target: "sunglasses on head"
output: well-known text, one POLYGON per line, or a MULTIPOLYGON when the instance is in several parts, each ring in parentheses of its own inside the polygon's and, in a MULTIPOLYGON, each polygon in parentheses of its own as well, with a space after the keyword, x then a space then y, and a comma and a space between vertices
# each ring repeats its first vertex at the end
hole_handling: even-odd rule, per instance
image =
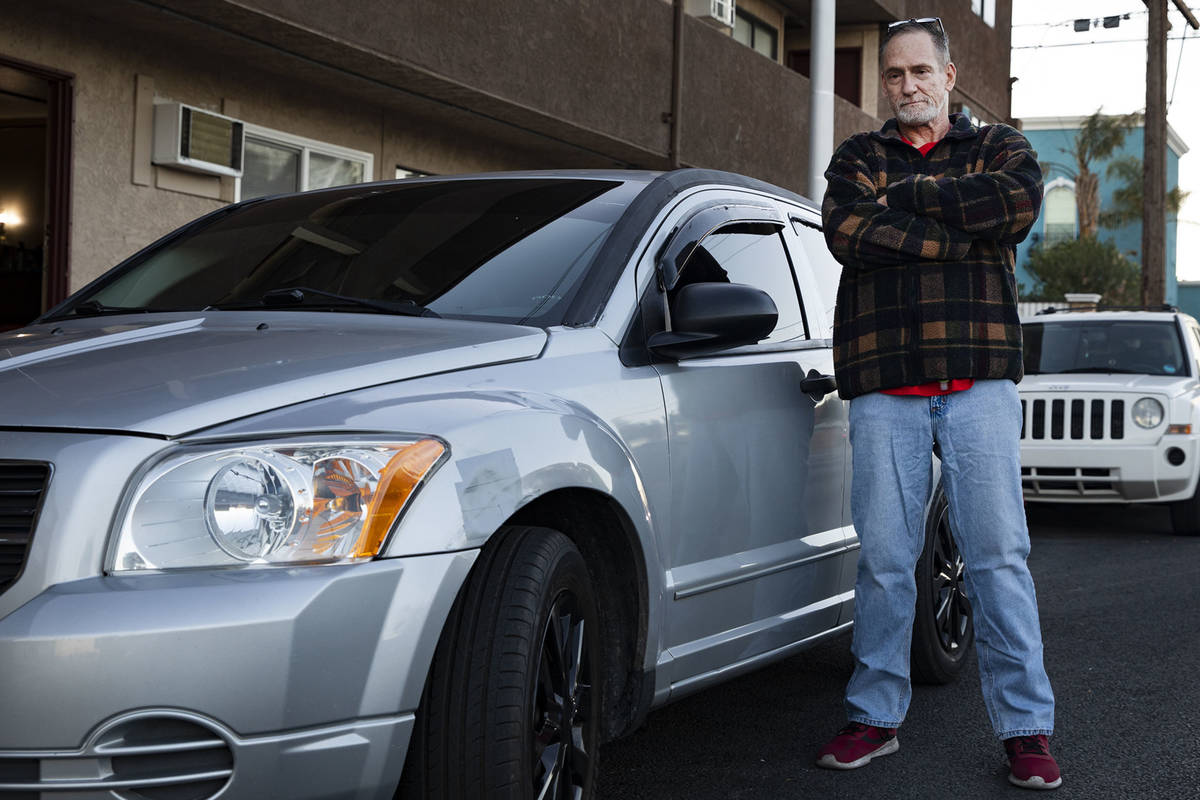
POLYGON ((927 17, 925 18, 912 18, 889 23, 887 27, 889 34, 897 27, 915 24, 925 26, 936 26, 936 30, 940 36, 944 37, 945 33, 943 25, 940 17, 927 17))

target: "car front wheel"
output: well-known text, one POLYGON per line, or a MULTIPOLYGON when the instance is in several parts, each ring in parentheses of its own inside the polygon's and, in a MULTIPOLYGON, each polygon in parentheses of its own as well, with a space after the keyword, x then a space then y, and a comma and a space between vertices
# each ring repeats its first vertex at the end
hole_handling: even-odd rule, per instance
POLYGON ((947 684, 955 679, 966 661, 974 636, 971 606, 964 585, 965 565, 951 531, 949 507, 944 490, 939 483, 929 509, 926 520, 926 541, 916 569, 917 603, 912 640, 911 673, 914 682, 929 684, 947 684))
POLYGON ((598 749, 600 680, 597 653, 597 607, 584 558, 569 538, 555 530, 533 527, 512 527, 498 531, 496 545, 485 549, 457 601, 438 646, 418 713, 398 797, 461 800, 471 798, 582 800, 592 797, 598 749))

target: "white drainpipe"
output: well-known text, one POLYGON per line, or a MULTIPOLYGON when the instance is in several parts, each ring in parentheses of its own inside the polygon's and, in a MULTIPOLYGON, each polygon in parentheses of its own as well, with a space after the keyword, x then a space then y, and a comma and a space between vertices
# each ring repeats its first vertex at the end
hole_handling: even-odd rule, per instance
POLYGON ((811 79, 809 165, 809 197, 820 205, 826 186, 824 172, 832 156, 834 148, 834 90, 835 0, 812 0, 812 27, 810 69, 811 79))

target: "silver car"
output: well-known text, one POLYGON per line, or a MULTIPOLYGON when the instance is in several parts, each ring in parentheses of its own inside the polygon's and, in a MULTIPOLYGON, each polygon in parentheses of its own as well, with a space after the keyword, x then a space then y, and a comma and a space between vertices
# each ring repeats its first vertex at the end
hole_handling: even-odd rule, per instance
MULTIPOLYGON (((173 798, 590 797, 599 743, 634 729, 652 708, 801 650, 852 626, 858 541, 849 517, 847 413, 832 381, 831 312, 838 274, 809 201, 770 185, 727 173, 683 169, 672 173, 570 172, 486 175, 362 185, 249 201, 215 211, 134 255, 28 327, 0 336, 0 798, 173 798)), ((928 544, 919 566, 913 666, 916 678, 946 682, 959 671, 974 630, 942 493, 929 501, 928 544)))

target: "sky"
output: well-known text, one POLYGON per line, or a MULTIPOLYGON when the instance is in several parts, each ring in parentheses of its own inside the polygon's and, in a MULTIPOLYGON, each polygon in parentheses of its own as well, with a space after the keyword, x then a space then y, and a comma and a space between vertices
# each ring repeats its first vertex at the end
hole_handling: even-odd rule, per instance
MULTIPOLYGON (((1145 109, 1146 44, 1148 14, 1143 0, 1013 0, 1011 75, 1019 79, 1013 86, 1012 113, 1014 117, 1087 116, 1101 107, 1106 114, 1121 114, 1145 109), (1085 32, 1074 32, 1074 19, 1096 19, 1129 13, 1116 28, 1095 27, 1085 32)), ((1179 187, 1192 193, 1181 210, 1177 227, 1176 272, 1179 280, 1200 280, 1200 100, 1196 99, 1200 81, 1200 31, 1192 30, 1172 3, 1168 2, 1171 29, 1168 34, 1167 73, 1168 123, 1190 149, 1179 162, 1179 187)), ((1200 3, 1188 2, 1196 17, 1200 19, 1200 3)), ((1042 160, 1059 160, 1063 154, 1041 154, 1042 160)))

